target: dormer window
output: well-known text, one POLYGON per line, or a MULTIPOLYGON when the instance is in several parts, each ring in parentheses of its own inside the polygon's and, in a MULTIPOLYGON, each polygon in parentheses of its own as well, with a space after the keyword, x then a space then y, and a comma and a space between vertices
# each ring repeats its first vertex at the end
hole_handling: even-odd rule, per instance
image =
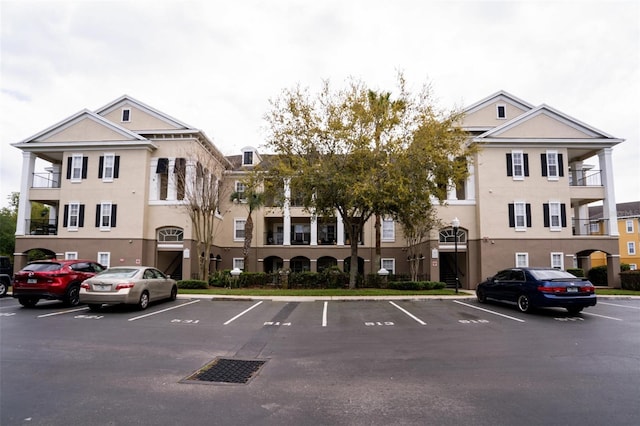
POLYGON ((130 122, 130 117, 131 113, 130 109, 126 108, 128 109, 122 109, 122 122, 130 122))
POLYGON ((497 118, 500 119, 506 119, 506 106, 504 105, 498 105, 496 106, 497 118))
POLYGON ((253 151, 246 151, 244 152, 243 153, 243 165, 253 165, 253 151))

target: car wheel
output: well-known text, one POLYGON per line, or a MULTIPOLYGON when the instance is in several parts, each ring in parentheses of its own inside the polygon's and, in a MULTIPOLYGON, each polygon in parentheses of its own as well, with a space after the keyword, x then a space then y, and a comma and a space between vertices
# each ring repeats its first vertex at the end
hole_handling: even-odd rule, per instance
POLYGON ((522 294, 518 297, 517 302, 517 306, 520 311, 524 313, 526 313, 530 312, 532 308, 529 296, 525 295, 526 294, 522 294))
POLYGON ((480 289, 478 289, 477 291, 476 289, 476 294, 478 302, 482 303, 486 303, 486 295, 484 290, 480 289))
POLYGON ((39 298, 31 297, 20 297, 18 300, 21 305, 28 308, 31 308, 35 306, 39 300, 39 298))
POLYGON ((172 301, 176 300, 178 291, 177 286, 173 286, 171 290, 170 299, 172 301))
POLYGON ((572 315, 576 315, 582 311, 583 309, 583 307, 568 307, 570 308, 566 308, 569 314, 572 315))
POLYGON ((79 293, 80 287, 77 285, 73 285, 68 288, 64 298, 64 303, 68 306, 77 306, 79 303, 79 293))
POLYGON ((99 311, 100 311, 102 305, 100 304, 88 304, 89 310, 94 312, 99 311))
POLYGON ((5 280, 0 280, 0 297, 4 297, 7 293, 8 289, 8 285, 5 280))
POLYGON ((147 291, 143 291, 140 297, 140 299, 138 303, 138 308, 141 310, 143 310, 147 308, 149 304, 149 294, 147 291))

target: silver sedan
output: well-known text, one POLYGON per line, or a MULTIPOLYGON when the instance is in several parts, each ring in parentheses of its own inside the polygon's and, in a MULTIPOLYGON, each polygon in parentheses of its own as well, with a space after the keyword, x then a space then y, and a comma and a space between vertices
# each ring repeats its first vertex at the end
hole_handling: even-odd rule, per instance
POLYGON ((103 304, 130 304, 137 305, 140 310, 146 309, 150 302, 164 299, 175 300, 178 290, 176 281, 168 277, 156 268, 144 266, 121 266, 110 268, 82 282, 80 290, 80 303, 86 303, 92 311, 99 310, 103 304))

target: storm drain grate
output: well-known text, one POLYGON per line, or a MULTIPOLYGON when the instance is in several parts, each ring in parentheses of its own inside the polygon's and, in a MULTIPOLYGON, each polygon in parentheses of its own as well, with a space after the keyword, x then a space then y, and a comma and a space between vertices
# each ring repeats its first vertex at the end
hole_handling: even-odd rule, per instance
POLYGON ((197 381, 223 383, 246 384, 259 370, 266 362, 265 360, 245 360, 221 358, 217 358, 187 378, 186 381, 197 381))

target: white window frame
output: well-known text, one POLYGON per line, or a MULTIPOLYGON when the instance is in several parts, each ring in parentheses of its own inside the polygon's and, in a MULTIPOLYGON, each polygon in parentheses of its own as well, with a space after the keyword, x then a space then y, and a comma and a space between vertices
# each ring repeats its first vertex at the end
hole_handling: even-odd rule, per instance
POLYGON ((381 229, 381 241, 391 242, 395 241, 395 221, 391 218, 382 218, 381 229))
POLYGON ((625 226, 626 228, 626 232, 629 233, 633 233, 634 231, 634 221, 632 220, 626 220, 625 226))
POLYGON ((550 264, 552 268, 561 269, 559 270, 564 270, 564 253, 562 252, 551 252, 550 255, 550 264))
POLYGON ((70 177, 71 182, 81 182, 82 180, 83 158, 83 154, 72 154, 71 171, 71 179, 70 177))
POLYGON ((527 225, 526 202, 516 201, 514 204, 514 215, 515 231, 526 231, 527 225), (519 224, 518 218, 522 218, 522 224, 519 224))
POLYGON ((237 268, 243 271, 244 271, 245 266, 244 263, 244 258, 233 258, 232 263, 233 263, 233 267, 234 269, 237 268))
POLYGON ((518 150, 514 150, 511 152, 512 164, 512 176, 513 180, 524 180, 525 174, 524 151, 518 150), (517 174, 517 167, 521 168, 517 174))
POLYGON ((79 229, 80 213, 80 202, 70 202, 68 205, 67 228, 70 231, 76 231, 79 229))
POLYGON ((630 270, 637 270, 637 264, 633 263, 628 265, 630 266, 630 270))
POLYGON ((546 151, 546 155, 547 179, 553 181, 559 180, 559 156, 557 151, 546 151))
POLYGON ((242 164, 245 165, 253 165, 254 157, 255 156, 254 151, 250 150, 247 150, 242 152, 242 164), (251 162, 245 162, 247 154, 250 154, 250 158, 251 162))
POLYGON ((112 203, 109 201, 103 201, 100 205, 100 218, 99 229, 102 231, 109 231, 111 228, 112 219, 111 215, 112 211, 112 203), (104 223, 106 218, 106 224, 104 223))
POLYGON ((78 258, 78 252, 65 252, 65 260, 77 260, 78 258))
POLYGON ((562 229, 561 202, 554 202, 550 201, 548 205, 549 205, 549 225, 551 231, 561 231, 562 229), (554 218, 557 221, 554 225, 554 218))
POLYGON ((496 118, 500 120, 505 120, 507 119, 506 114, 506 104, 497 104, 496 107, 496 118), (500 108, 502 108, 504 113, 504 115, 502 116, 500 116, 500 108))
POLYGON ((395 274, 395 258, 381 258, 381 267, 385 269, 391 274, 395 274))
POLYGON ((102 180, 104 182, 114 182, 115 166, 115 153, 105 153, 103 157, 103 161, 102 180))
POLYGON ((131 109, 129 108, 123 108, 121 112, 121 122, 131 122, 131 109), (127 116, 125 118, 125 112, 127 116))
POLYGON ((111 267, 110 266, 110 252, 98 252, 97 255, 97 262, 104 266, 107 268, 111 267))
POLYGON ((243 182, 239 181, 235 181, 235 192, 239 195, 238 199, 242 202, 246 202, 246 198, 245 196, 246 190, 246 186, 243 182))
POLYGON ((627 251, 629 255, 635 255, 636 253, 636 245, 634 241, 631 241, 627 242, 627 251))
POLYGON ((515 255, 515 267, 528 267, 529 265, 529 256, 527 252, 516 252, 515 255))
POLYGON ((234 241, 244 241, 245 237, 246 218, 238 218, 234 219, 234 241), (239 232, 242 232, 242 236, 239 236, 239 232))

